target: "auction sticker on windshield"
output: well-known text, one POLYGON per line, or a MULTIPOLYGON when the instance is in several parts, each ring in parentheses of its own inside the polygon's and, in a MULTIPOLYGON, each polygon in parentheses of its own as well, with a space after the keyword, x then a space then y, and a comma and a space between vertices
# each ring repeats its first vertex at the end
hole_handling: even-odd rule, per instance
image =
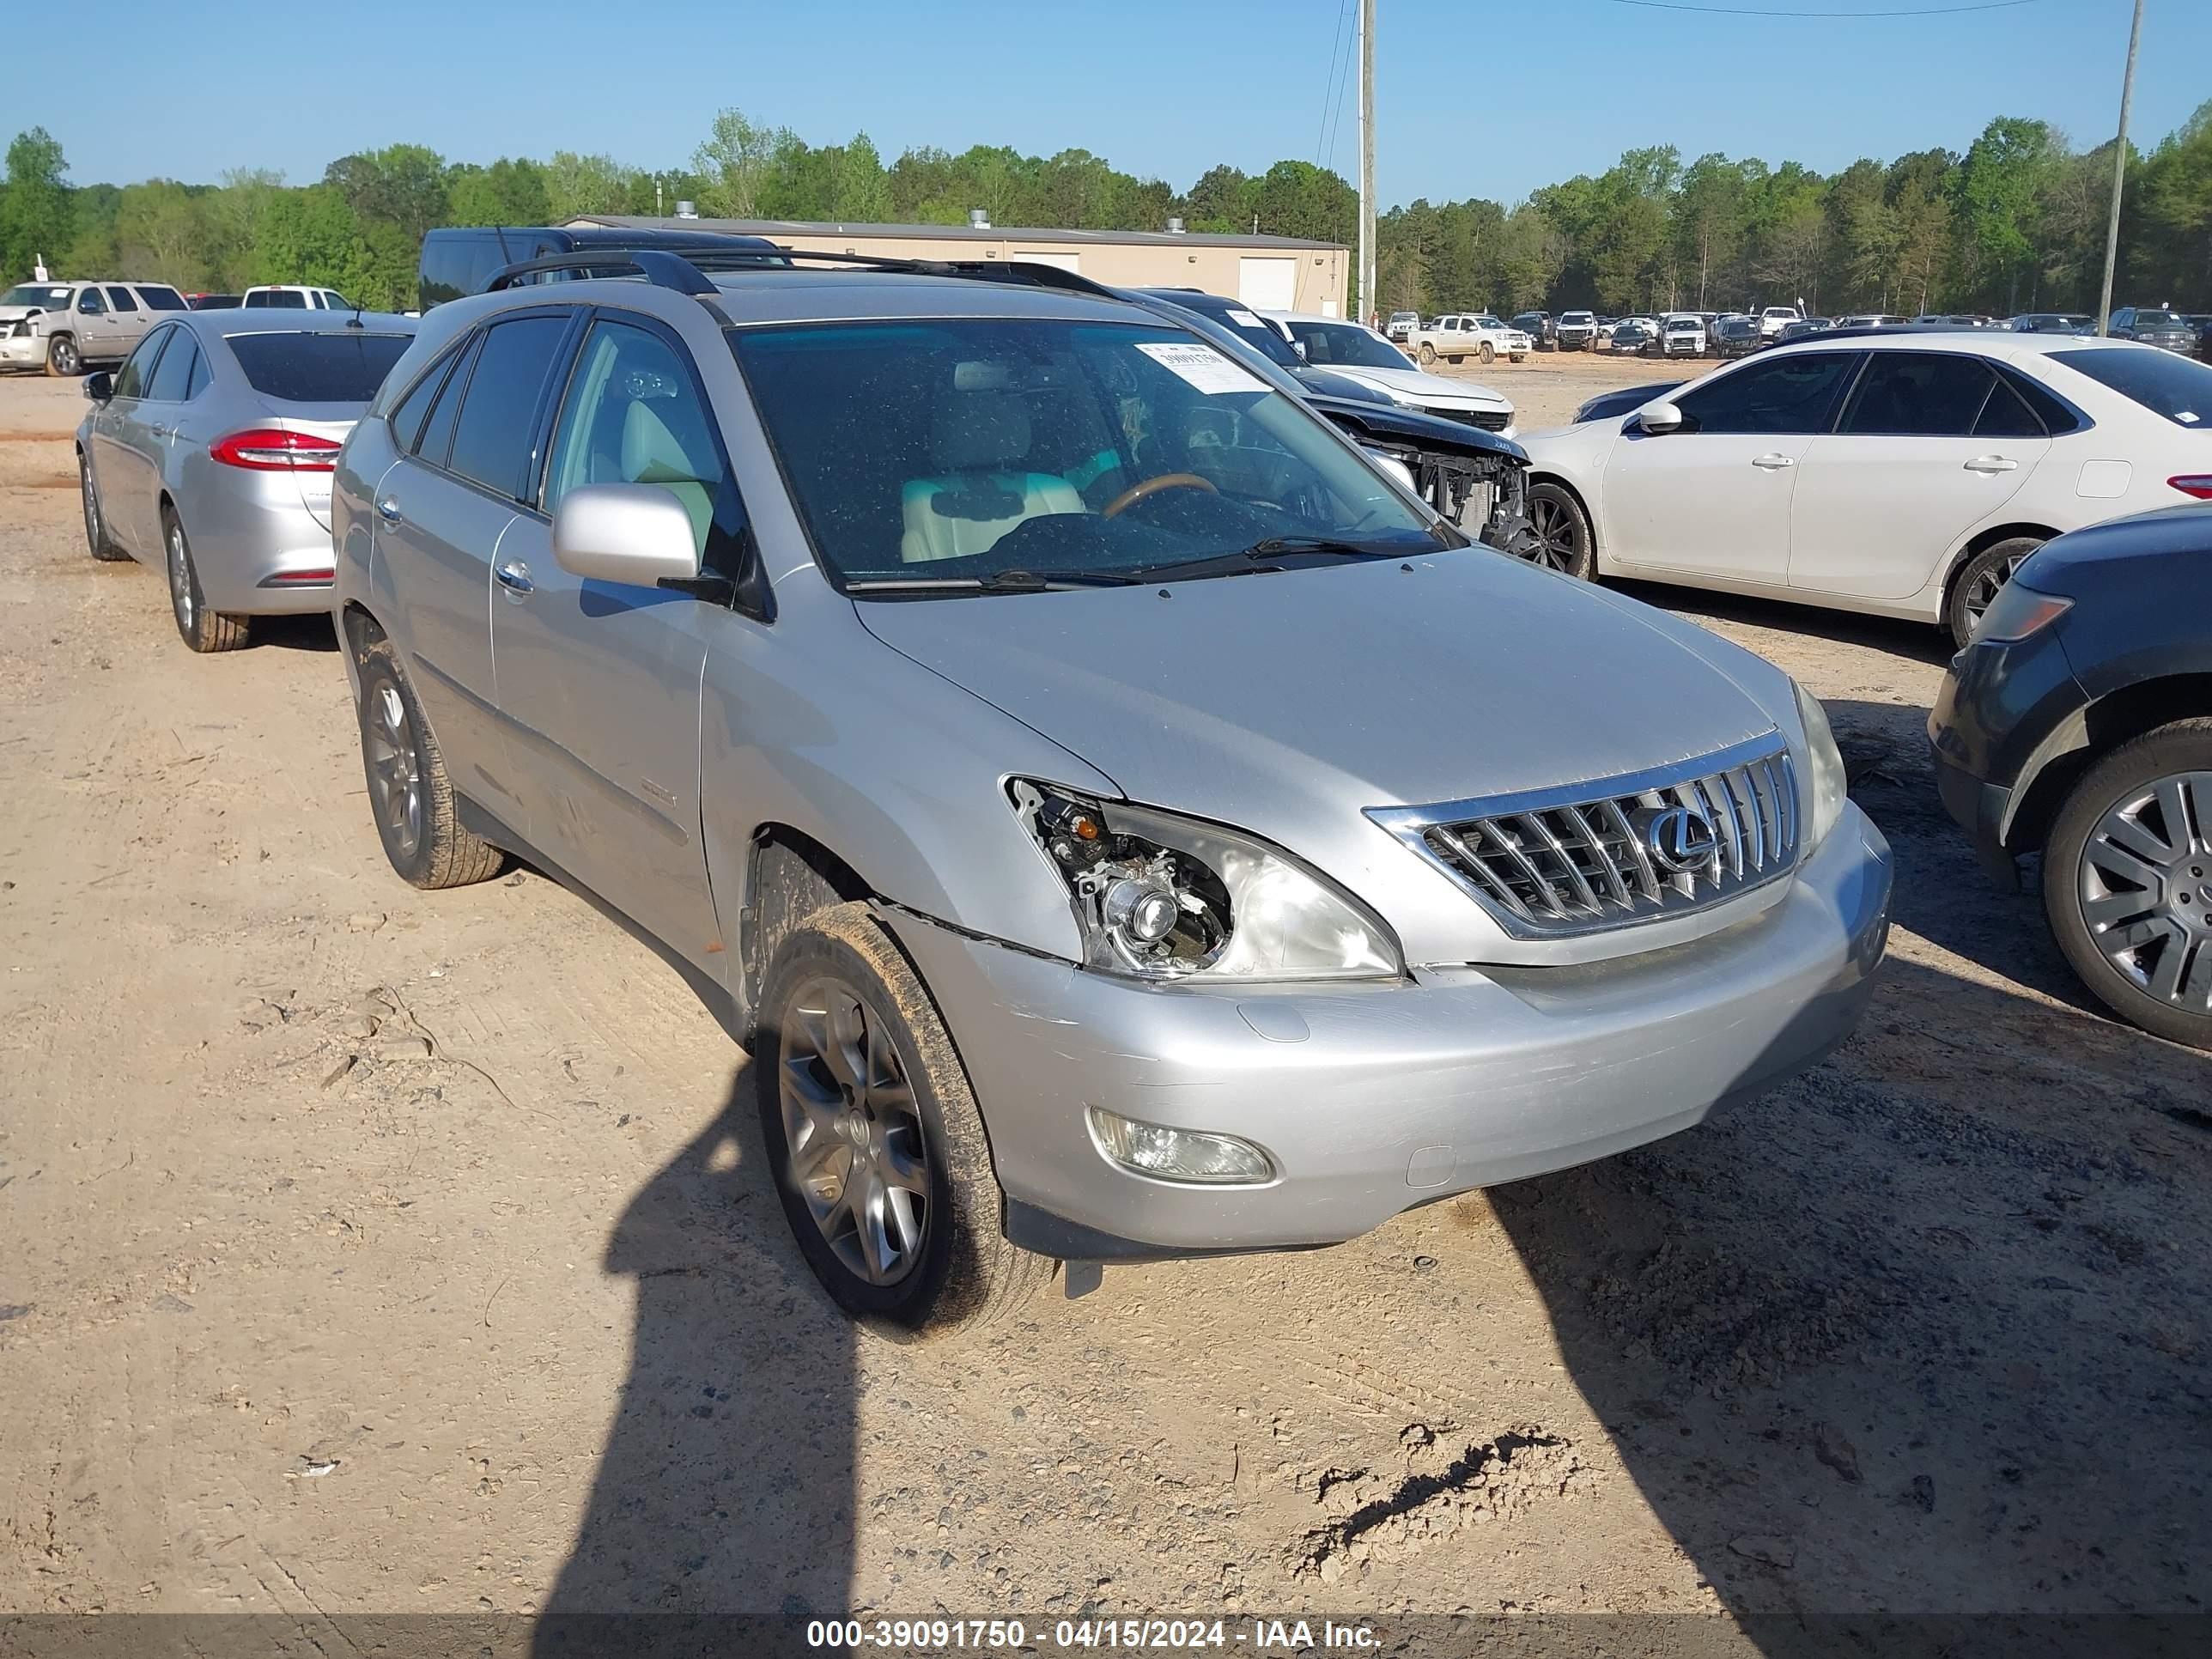
POLYGON ((1195 343, 1139 343, 1135 348, 1155 360, 1200 392, 1210 394, 1267 391, 1265 382, 1207 346, 1195 343))

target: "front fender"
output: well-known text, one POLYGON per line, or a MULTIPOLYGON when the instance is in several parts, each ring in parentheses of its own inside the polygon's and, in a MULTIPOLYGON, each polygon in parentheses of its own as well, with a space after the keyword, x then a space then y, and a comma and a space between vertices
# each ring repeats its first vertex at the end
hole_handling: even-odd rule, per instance
MULTIPOLYGON (((773 627, 720 629, 706 663, 700 724, 703 835, 710 878, 726 935, 742 953, 755 837, 766 825, 789 825, 837 855, 877 896, 967 932, 1073 962, 1083 951, 1065 885, 1014 815, 1005 786, 1011 776, 1039 777, 1094 796, 1116 797, 1113 782, 1061 745, 875 639, 860 623, 851 601, 817 578, 781 583, 773 627)), ((919 603, 1001 603, 973 599, 919 603)))

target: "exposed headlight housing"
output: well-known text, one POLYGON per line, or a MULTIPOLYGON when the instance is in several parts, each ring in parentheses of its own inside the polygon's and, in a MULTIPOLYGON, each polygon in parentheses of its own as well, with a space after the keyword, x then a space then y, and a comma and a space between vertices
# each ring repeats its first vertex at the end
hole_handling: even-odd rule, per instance
POLYGON ((1358 901, 1283 852, 1240 831, 1119 801, 1094 801, 1042 783, 1016 781, 1009 789, 1016 811, 1066 885, 1090 968, 1146 981, 1270 981, 1402 977, 1402 956, 1387 926, 1358 901))
POLYGON ((1804 761, 1808 800, 1808 833, 1804 841, 1808 852, 1820 844, 1839 818, 1847 793, 1847 780, 1844 763, 1821 701, 1792 682, 1806 741, 1804 761))

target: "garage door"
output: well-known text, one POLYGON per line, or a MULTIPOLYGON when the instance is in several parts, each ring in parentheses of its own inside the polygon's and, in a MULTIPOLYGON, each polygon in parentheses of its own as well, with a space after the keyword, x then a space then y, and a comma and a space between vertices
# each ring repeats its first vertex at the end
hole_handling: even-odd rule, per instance
POLYGON ((1258 310, 1295 310, 1296 261, 1287 257, 1247 257, 1239 259, 1239 299, 1246 307, 1258 310))

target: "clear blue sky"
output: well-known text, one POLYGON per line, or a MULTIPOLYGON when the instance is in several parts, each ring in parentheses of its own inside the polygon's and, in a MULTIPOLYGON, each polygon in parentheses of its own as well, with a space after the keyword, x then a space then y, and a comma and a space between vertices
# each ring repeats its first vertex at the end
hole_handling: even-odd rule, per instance
MULTIPOLYGON (((1281 157, 1316 157, 1342 0, 1126 0, 1077 7, 1042 0, 720 0, 400 1, 257 14, 112 0, 76 18, 97 18, 98 73, 10 78, 0 136, 40 123, 63 142, 76 183, 167 177, 210 182, 228 167, 269 165, 309 183, 334 155, 398 141, 424 142, 456 161, 567 149, 608 152, 647 168, 681 165, 723 104, 827 144, 865 128, 889 161, 907 145, 1002 143, 1034 154, 1079 147, 1182 188, 1217 161, 1256 170, 1281 157)), ((1585 0, 1506 8, 1474 0, 1378 0, 1378 188, 1382 204, 1482 195, 1510 201, 1542 184, 1607 166, 1626 146, 1673 143, 1686 161, 1709 150, 1802 161, 1822 171, 1936 144, 1962 150, 1994 114, 2045 118, 2086 145, 2114 128, 2130 0, 2053 0, 1967 15, 1843 22, 1701 16, 1585 0)), ((2208 0, 2148 0, 2132 131, 2147 146, 2207 97, 2208 0)), ((1928 0, 1714 0, 1811 10, 1882 10, 1928 0)), ((1349 94, 1326 160, 1353 176, 1357 132, 1349 94)))

